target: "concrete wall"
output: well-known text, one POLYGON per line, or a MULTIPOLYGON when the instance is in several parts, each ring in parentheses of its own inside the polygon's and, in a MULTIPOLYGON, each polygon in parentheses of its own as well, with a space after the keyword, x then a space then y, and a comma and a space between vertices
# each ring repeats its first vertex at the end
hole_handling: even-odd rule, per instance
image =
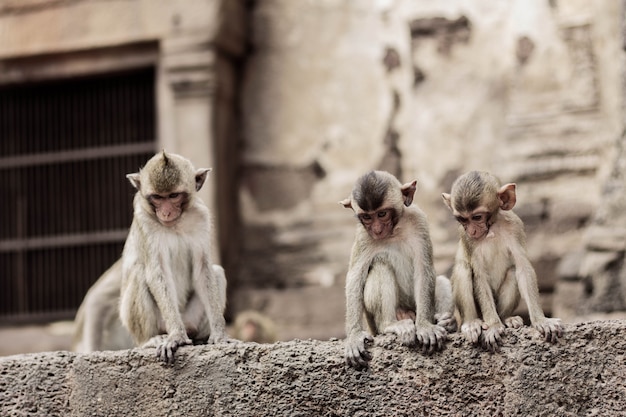
POLYGON ((62 352, 22 355, 0 358, 0 414, 6 416, 169 416, 192 415, 247 416, 375 416, 404 415, 541 416, 623 415, 626 408, 626 383, 625 378, 626 322, 615 321, 568 325, 564 339, 554 346, 542 341, 533 329, 525 328, 508 332, 501 352, 493 354, 468 346, 459 335, 452 336, 444 351, 430 356, 422 355, 417 349, 398 346, 392 336, 377 337, 371 349, 373 357, 369 370, 360 373, 343 364, 343 341, 295 341, 264 345, 249 343, 209 346, 182 347, 173 366, 166 366, 156 361, 153 349, 81 354, 62 352))

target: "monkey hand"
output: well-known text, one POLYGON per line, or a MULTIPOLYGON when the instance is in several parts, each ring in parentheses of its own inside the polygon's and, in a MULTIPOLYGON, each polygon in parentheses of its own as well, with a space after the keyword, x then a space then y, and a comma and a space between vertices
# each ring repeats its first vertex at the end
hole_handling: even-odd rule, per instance
POLYGON ((398 340, 405 346, 411 346, 415 345, 416 339, 416 332, 414 322, 412 319, 408 318, 394 322, 386 327, 382 333, 391 333, 396 335, 398 340))
POLYGON ((499 350, 502 343, 502 335, 506 326, 500 323, 489 326, 483 330, 481 337, 481 343, 483 347, 493 353, 499 350))
POLYGON ((546 318, 538 322, 533 323, 533 327, 535 327, 544 337, 546 341, 553 343, 557 342, 559 338, 563 336, 564 330, 562 325, 560 319, 556 318, 546 318))
POLYGON ((367 344, 372 343, 373 341, 373 337, 365 331, 360 331, 362 332, 353 335, 348 338, 345 343, 345 360, 348 365, 358 370, 364 369, 368 367, 368 363, 372 358, 371 354, 367 351, 367 344))
POLYGON ((467 341, 474 345, 478 344, 481 335, 483 331, 489 327, 480 319, 475 319, 468 322, 463 323, 461 327, 461 331, 467 341))
POLYGON ((193 344, 192 343, 191 339, 188 338, 186 333, 173 333, 163 338, 161 342, 157 344, 156 349, 156 357, 160 359, 164 362, 170 364, 174 363, 175 357, 175 353, 180 346, 193 344))
POLYGON ((422 346, 422 352, 424 353, 431 354, 436 351, 443 349, 444 344, 447 339, 447 333, 444 327, 430 323, 415 324, 416 339, 418 344, 422 346))

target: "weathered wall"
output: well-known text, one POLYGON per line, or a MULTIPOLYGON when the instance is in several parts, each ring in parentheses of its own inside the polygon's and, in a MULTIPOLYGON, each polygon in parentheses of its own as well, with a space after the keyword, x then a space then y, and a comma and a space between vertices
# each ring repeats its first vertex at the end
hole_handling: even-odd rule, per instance
POLYGON ((567 326, 565 339, 554 346, 544 342, 529 327, 508 333, 502 352, 491 354, 465 345, 458 334, 453 336, 445 351, 428 357, 412 349, 398 346, 391 336, 377 337, 372 352, 374 356, 369 371, 358 372, 343 365, 343 341, 291 341, 271 345, 241 344, 182 348, 175 366, 165 366, 155 360, 152 349, 86 354, 55 352, 0 358, 0 413, 4 416, 172 416, 195 415, 244 416, 399 416, 410 415, 537 416, 626 415, 626 321, 609 321, 567 326))
POLYGON ((356 178, 369 169, 387 169, 405 181, 418 178, 416 201, 429 215, 437 273, 449 272, 457 242, 457 229, 439 194, 448 190, 456 176, 470 169, 490 170, 506 182, 518 182, 518 213, 526 223, 530 255, 539 275, 543 308, 552 312, 552 296, 562 258, 580 250, 586 225, 600 202, 602 185, 607 178, 622 125, 622 97, 621 2, 606 0, 596 2, 527 0, 496 2, 490 0, 433 2, 415 1, 292 2, 283 0, 265 0, 252 3, 250 32, 251 48, 244 70, 242 104, 243 153, 240 197, 243 232, 241 242, 242 270, 237 279, 238 290, 232 305, 262 309, 277 320, 284 337, 305 337, 312 332, 341 335, 341 323, 318 319, 314 306, 326 297, 338 301, 325 309, 325 315, 339 317, 343 314, 342 290, 355 225, 352 213, 336 204, 347 196, 356 178), (301 331, 290 329, 294 321, 307 325, 301 331))

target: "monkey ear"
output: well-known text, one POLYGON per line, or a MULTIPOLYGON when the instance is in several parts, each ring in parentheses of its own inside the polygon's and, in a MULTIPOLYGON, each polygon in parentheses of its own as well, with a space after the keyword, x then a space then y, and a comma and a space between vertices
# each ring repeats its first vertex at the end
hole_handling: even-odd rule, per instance
POLYGON ((515 206, 516 200, 516 183, 510 183, 501 187, 498 193, 498 197, 500 201, 500 208, 503 210, 511 210, 515 206))
POLYGON ((411 205, 417 188, 416 183, 417 185, 417 180, 413 180, 412 182, 402 185, 401 190, 404 197, 404 205, 408 207, 411 205))
POLYGON ((343 205, 345 209, 346 208, 352 208, 351 199, 349 198, 347 198, 339 202, 339 204, 343 205))
POLYGON ((126 177, 134 188, 138 190, 140 190, 140 174, 138 173, 130 173, 132 174, 127 174, 126 177))
POLYGON ((206 179, 208 174, 212 169, 210 168, 201 168, 197 170, 196 169, 195 182, 196 186, 195 184, 196 191, 199 191, 203 185, 206 179))
POLYGON ((447 193, 442 193, 442 198, 447 207, 451 210, 452 210, 451 201, 451 195, 447 193))

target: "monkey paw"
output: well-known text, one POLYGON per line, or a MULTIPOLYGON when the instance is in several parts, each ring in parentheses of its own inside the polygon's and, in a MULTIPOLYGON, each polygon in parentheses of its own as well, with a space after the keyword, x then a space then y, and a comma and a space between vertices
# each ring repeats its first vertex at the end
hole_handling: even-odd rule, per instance
POLYGON ((348 338, 345 343, 345 360, 348 365, 358 370, 364 369, 368 367, 368 363, 372 358, 371 354, 367 351, 367 344, 368 344, 373 342, 373 337, 369 334, 363 331, 348 338))
POLYGON ((180 335, 172 334, 164 338, 156 347, 156 357, 162 361, 169 364, 173 363, 175 359, 175 353, 180 346, 192 344, 192 341, 185 335, 180 335))
POLYGON ((432 354, 435 351, 443 349, 444 344, 447 339, 447 333, 444 327, 428 323, 428 325, 416 325, 416 339, 418 344, 422 346, 422 353, 432 354))
POLYGON ((219 333, 212 333, 209 337, 207 341, 208 344, 227 343, 231 342, 234 340, 230 338, 229 338, 225 332, 221 332, 219 333))
POLYGON ((486 324, 480 319, 475 319, 468 322, 462 324, 461 331, 467 341, 474 345, 478 344, 481 335, 483 330, 487 328, 486 324))
POLYGON ((383 333, 392 333, 396 335, 398 340, 405 346, 411 346, 415 344, 416 340, 416 332, 414 322, 410 319, 411 318, 397 321, 389 325, 384 329, 383 333))
POLYGON ((557 342, 559 338, 563 336, 564 330, 562 325, 560 319, 556 318, 546 318, 539 322, 532 324, 544 337, 546 341, 553 343, 557 342))
POLYGON ((523 320, 520 316, 511 316, 504 320, 504 325, 508 328, 513 328, 515 329, 520 328, 524 325, 523 320))
POLYGON ((435 320, 437 325, 443 327, 449 333, 456 332, 458 327, 457 322, 453 314, 448 312, 443 313, 438 313, 433 316, 435 320))
POLYGON ((503 324, 497 324, 488 327, 487 329, 483 330, 481 338, 482 347, 492 352, 500 351, 499 350, 502 343, 502 334, 505 328, 503 324))

